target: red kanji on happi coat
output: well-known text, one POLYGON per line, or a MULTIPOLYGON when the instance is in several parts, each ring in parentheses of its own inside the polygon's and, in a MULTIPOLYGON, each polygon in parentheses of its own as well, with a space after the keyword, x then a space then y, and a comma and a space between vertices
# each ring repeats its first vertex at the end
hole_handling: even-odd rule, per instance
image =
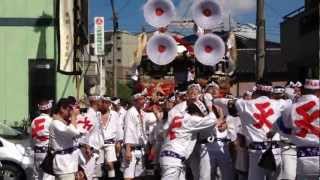
POLYGON ((50 138, 47 136, 40 136, 39 133, 40 132, 43 130, 44 130, 44 124, 46 120, 47 119, 42 118, 40 119, 35 119, 34 122, 34 127, 32 129, 32 138, 35 139, 39 140, 40 141, 46 141, 50 138))
POLYGON ((319 137, 320 139, 320 127, 317 127, 311 124, 313 122, 320 118, 320 112, 319 108, 309 114, 308 112, 316 105, 316 102, 312 101, 311 101, 307 103, 302 105, 302 106, 297 107, 296 110, 297 113, 302 116, 302 119, 295 120, 294 122, 297 127, 300 128, 299 132, 296 133, 296 135, 303 138, 305 137, 310 133, 315 135, 319 137))
POLYGON ((84 130, 90 131, 93 125, 89 119, 87 118, 89 117, 86 117, 82 120, 80 120, 76 123, 81 124, 83 124, 82 127, 84 130))
POLYGON ((174 140, 176 137, 176 132, 175 134, 174 129, 180 128, 182 125, 182 117, 177 117, 173 118, 173 119, 168 130, 168 132, 167 136, 168 136, 170 140, 174 140))
POLYGON ((270 102, 265 102, 267 103, 255 104, 255 105, 257 109, 258 109, 260 113, 254 113, 253 115, 258 122, 255 123, 254 126, 255 127, 259 129, 261 129, 265 124, 270 130, 272 127, 272 123, 269 122, 268 117, 274 114, 274 112, 272 108, 270 106, 270 102))

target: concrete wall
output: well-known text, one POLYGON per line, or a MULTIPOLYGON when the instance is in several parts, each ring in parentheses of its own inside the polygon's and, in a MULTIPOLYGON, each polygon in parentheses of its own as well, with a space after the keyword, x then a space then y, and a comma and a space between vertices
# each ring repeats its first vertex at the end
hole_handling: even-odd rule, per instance
MULTIPOLYGON (((23 23, 27 25, 8 25, 0 24, 0 108, 0 123, 4 122, 10 125, 19 126, 22 124, 22 120, 27 120, 29 116, 28 77, 28 60, 40 58, 47 59, 56 59, 57 55, 56 54, 55 28, 53 25, 43 26, 37 26, 31 25, 22 21, 28 20, 35 20, 42 18, 52 19, 54 16, 54 0, 34 0, 30 1, 26 0, 1 0, 0 11, 0 18, 10 20, 11 18, 15 18, 23 23)), ((71 76, 67 76, 57 73, 56 78, 57 85, 56 93, 56 97, 59 98, 63 96, 76 95, 75 84, 71 76)))

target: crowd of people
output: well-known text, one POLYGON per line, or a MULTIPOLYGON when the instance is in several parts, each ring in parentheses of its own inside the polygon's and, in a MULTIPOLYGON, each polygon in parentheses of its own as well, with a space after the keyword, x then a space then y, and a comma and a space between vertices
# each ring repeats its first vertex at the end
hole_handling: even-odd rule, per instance
POLYGON ((191 83, 185 90, 177 91, 169 96, 160 95, 149 97, 145 91, 133 95, 130 105, 124 104, 119 98, 93 95, 88 97, 89 107, 84 111, 80 109, 79 103, 74 97, 62 98, 55 103, 47 99, 40 101, 38 105, 40 115, 32 121, 32 136, 34 144, 35 160, 34 175, 35 179, 56 179, 63 180, 86 179, 146 179, 181 180, 185 179, 202 180, 277 180, 318 180, 320 176, 320 138, 320 80, 314 79, 307 79, 304 84, 291 82, 286 86, 272 86, 271 82, 264 80, 259 80, 253 88, 249 90, 241 97, 234 97, 230 92, 230 84, 220 81, 212 81, 206 84, 191 83), (52 169, 45 167, 48 163, 52 165, 52 169))

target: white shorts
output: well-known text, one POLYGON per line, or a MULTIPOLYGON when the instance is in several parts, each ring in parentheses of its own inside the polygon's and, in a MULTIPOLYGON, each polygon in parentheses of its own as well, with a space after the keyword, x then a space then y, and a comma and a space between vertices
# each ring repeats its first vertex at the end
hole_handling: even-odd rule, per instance
POLYGON ((133 178, 137 177, 144 176, 145 170, 144 165, 143 154, 141 150, 135 150, 131 152, 132 154, 132 158, 130 162, 123 160, 122 165, 123 173, 123 177, 126 178, 133 178))
POLYGON ((109 144, 111 145, 106 145, 104 148, 104 154, 105 162, 113 162, 117 161, 116 153, 115 148, 115 144, 109 144))
POLYGON ((311 157, 298 157, 297 160, 297 175, 305 177, 311 176, 309 177, 320 177, 320 171, 319 173, 320 165, 320 157, 318 156, 315 156, 311 157))

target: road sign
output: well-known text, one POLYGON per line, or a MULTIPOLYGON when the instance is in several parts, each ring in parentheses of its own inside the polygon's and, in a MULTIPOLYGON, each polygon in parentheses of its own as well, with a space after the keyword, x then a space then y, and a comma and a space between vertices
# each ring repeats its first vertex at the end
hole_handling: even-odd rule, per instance
POLYGON ((94 18, 95 26, 95 55, 99 56, 103 56, 105 54, 104 45, 104 17, 96 17, 94 18))

